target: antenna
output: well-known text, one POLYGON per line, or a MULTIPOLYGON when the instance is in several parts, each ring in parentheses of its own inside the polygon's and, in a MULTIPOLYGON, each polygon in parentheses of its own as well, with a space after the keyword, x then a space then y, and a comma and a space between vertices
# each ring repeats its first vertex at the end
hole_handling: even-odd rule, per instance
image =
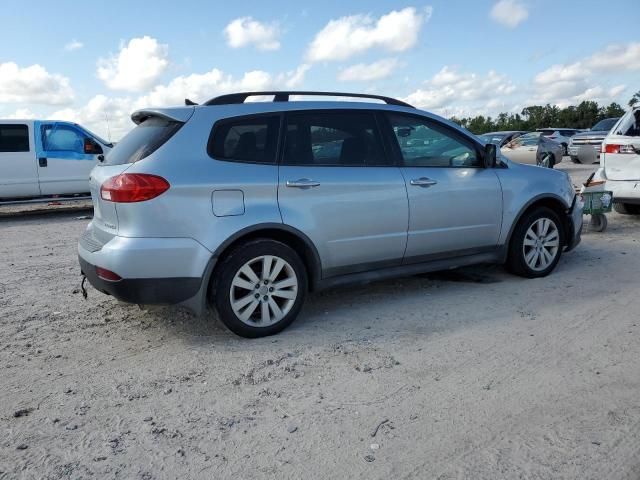
POLYGON ((103 112, 107 126, 108 141, 111 143, 112 143, 111 135, 110 130, 109 120, 106 109, 102 111, 103 112))

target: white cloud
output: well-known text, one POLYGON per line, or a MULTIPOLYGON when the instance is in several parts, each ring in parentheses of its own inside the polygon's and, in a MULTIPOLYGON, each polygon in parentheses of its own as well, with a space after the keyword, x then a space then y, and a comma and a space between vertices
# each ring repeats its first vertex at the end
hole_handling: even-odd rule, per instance
POLYGON ((371 81, 381 79, 389 76, 395 72, 399 66, 398 60, 394 58, 389 58, 377 61, 370 64, 366 64, 362 63, 351 66, 339 72, 338 79, 342 81, 371 81))
POLYGON ((640 42, 636 42, 625 45, 611 45, 600 51, 596 52, 585 61, 586 65, 594 70, 609 71, 640 70, 640 42))
POLYGON ((240 91, 250 91, 271 90, 284 87, 291 88, 298 86, 303 82, 305 74, 309 66, 304 64, 292 71, 276 75, 260 70, 246 72, 242 77, 236 78, 216 68, 202 74, 193 74, 185 76, 178 76, 166 85, 158 85, 148 94, 140 98, 135 102, 136 108, 140 108, 152 106, 160 106, 183 105, 185 97, 199 103, 207 100, 217 95, 240 91))
POLYGON ((36 116, 30 109, 26 108, 19 108, 13 113, 8 115, 7 114, 5 118, 10 119, 19 119, 23 120, 30 119, 34 119, 37 117, 36 116))
POLYGON ((67 77, 57 74, 51 74, 43 67, 37 64, 22 68, 13 62, 0 63, 0 103, 25 103, 55 105, 67 104, 73 101, 74 94, 67 77))
POLYGON ((133 108, 132 100, 129 98, 110 98, 104 95, 96 95, 88 101, 85 106, 78 108, 68 108, 54 112, 48 118, 54 120, 63 120, 76 122, 107 139, 118 140, 126 133, 135 126, 130 118, 133 108))
POLYGON ((128 44, 122 46, 119 53, 107 59, 100 59, 98 62, 97 75, 110 89, 134 92, 142 91, 154 85, 168 66, 168 46, 164 44, 159 44, 155 38, 146 36, 131 39, 128 44))
POLYGON ((249 16, 235 19, 228 24, 224 30, 228 45, 233 48, 239 48, 253 45, 259 50, 276 50, 280 48, 280 44, 279 40, 280 32, 279 28, 277 24, 272 24, 262 23, 249 16))
POLYGON ((319 32, 309 46, 306 56, 309 62, 344 60, 375 47, 394 52, 406 51, 417 43, 419 33, 423 24, 431 18, 432 8, 428 7, 420 10, 413 7, 408 7, 398 11, 394 10, 387 14, 375 19, 368 15, 356 15, 343 17, 331 21, 319 32))
POLYGON ((288 72, 280 77, 280 80, 284 79, 284 82, 287 88, 295 88, 300 86, 304 81, 305 76, 307 71, 312 67, 307 64, 302 64, 295 69, 295 70, 288 72))
POLYGON ((64 50, 69 51, 73 51, 78 50, 84 47, 83 43, 75 39, 74 39, 68 43, 64 46, 64 50))
POLYGON ((490 17, 495 21, 509 28, 514 28, 527 19, 529 14, 527 7, 522 3, 516 0, 499 0, 492 8, 490 12, 490 17))
POLYGON ((237 78, 215 68, 208 72, 175 77, 167 85, 156 85, 149 93, 139 96, 110 97, 103 95, 97 95, 90 99, 86 105, 80 107, 66 108, 53 113, 47 118, 77 122, 104 137, 116 141, 134 127, 130 117, 134 110, 150 107, 163 107, 184 105, 184 99, 188 98, 200 103, 218 95, 236 91, 269 90, 285 87, 290 88, 300 85, 304 81, 304 77, 310 66, 303 64, 294 70, 276 75, 260 70, 249 71, 237 78))
POLYGON ((620 96, 627 88, 627 86, 625 85, 618 85, 609 89, 608 94, 610 98, 616 98, 620 96))
POLYGON ((564 106, 580 102, 584 100, 593 100, 607 103, 616 100, 626 89, 626 85, 618 85, 608 89, 600 85, 594 85, 593 78, 597 74, 600 81, 603 74, 614 74, 620 72, 635 70, 640 70, 640 43, 630 43, 626 45, 611 45, 575 62, 566 64, 556 64, 537 74, 533 81, 533 93, 528 102, 535 103, 550 103, 564 106))
POLYGON ((475 73, 458 72, 456 68, 445 66, 429 80, 425 83, 425 87, 417 90, 406 97, 405 101, 418 107, 433 110, 440 112, 455 105, 460 105, 466 102, 471 104, 471 108, 481 102, 510 95, 515 92, 516 86, 505 76, 490 70, 484 77, 475 73))

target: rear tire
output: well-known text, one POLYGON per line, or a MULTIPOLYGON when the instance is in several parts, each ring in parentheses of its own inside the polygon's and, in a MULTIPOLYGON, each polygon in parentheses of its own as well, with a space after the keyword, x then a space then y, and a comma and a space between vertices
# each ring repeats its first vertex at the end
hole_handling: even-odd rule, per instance
POLYGON ((568 154, 568 147, 566 143, 562 143, 563 151, 563 156, 567 156, 568 154))
POLYGON ((640 215, 640 205, 631 204, 627 203, 621 203, 615 202, 613 205, 614 210, 619 214, 628 215, 640 215))
POLYGON ((538 207, 524 215, 517 224, 511 238, 506 266, 509 271, 517 275, 528 278, 537 278, 546 276, 553 271, 560 259, 564 243, 564 234, 562 224, 557 214, 552 210, 546 207, 538 207))
POLYGON ((292 248, 278 241, 267 239, 256 239, 242 245, 232 251, 223 261, 216 270, 216 277, 211 287, 210 298, 215 305, 221 320, 229 330, 240 336, 247 338, 257 338, 279 333, 293 322, 302 308, 308 287, 308 279, 305 267, 299 256, 292 248))
POLYGON ((576 164, 580 164, 582 163, 579 158, 575 156, 571 156, 571 161, 576 164))

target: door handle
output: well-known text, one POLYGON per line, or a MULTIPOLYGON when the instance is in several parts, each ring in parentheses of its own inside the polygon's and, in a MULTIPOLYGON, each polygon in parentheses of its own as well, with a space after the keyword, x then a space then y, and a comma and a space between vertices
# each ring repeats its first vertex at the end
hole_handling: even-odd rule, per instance
POLYGON ((42 167, 47 167, 48 164, 47 159, 46 157, 40 157, 38 158, 39 166, 42 167))
POLYGON ((428 187, 435 185, 438 183, 436 180, 433 180, 426 177, 421 177, 419 178, 410 180, 410 184, 415 186, 428 187))
POLYGON ((287 181, 286 184, 287 187, 296 188, 300 188, 305 189, 319 186, 321 182, 319 182, 304 178, 293 181, 287 181))

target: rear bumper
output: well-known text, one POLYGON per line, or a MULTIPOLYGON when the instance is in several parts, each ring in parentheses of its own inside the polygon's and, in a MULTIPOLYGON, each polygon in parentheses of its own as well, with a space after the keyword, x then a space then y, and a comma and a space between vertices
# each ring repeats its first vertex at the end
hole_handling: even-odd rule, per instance
POLYGON ((613 198, 615 203, 621 203, 640 204, 640 180, 636 181, 633 180, 629 181, 622 181, 606 180, 605 189, 613 192, 613 198))
POLYGON ((180 277, 170 278, 129 278, 116 281, 109 281, 99 278, 96 272, 96 266, 89 263, 79 256, 79 261, 82 273, 86 276, 89 282, 94 288, 119 300, 130 303, 152 305, 150 304, 164 305, 181 303, 195 296, 198 292, 202 282, 201 278, 180 277))
MULTIPOLYGON (((194 297, 198 299, 198 305, 202 303, 203 282, 212 259, 212 253, 195 240, 187 238, 145 238, 111 237, 105 244, 92 234, 94 226, 90 225, 78 244, 78 254, 80 267, 92 286, 102 292, 129 303, 162 305, 184 303, 193 303, 194 297), (97 276, 96 267, 100 267, 113 272, 123 278, 118 281, 105 280, 97 276)), ((200 311, 199 307, 190 309, 200 311)))

